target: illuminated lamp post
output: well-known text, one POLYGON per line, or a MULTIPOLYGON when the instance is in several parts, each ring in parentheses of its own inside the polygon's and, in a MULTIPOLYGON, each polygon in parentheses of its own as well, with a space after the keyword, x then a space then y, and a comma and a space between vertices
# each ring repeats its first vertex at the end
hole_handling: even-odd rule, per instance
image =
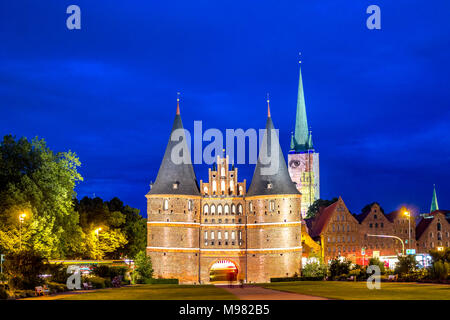
POLYGON ((409 250, 411 247, 411 215, 409 211, 405 210, 403 214, 408 217, 408 236, 409 234, 408 244, 409 250))
POLYGON ((27 213, 23 213, 19 215, 19 245, 21 251, 22 249, 22 225, 27 215, 25 214, 27 213))

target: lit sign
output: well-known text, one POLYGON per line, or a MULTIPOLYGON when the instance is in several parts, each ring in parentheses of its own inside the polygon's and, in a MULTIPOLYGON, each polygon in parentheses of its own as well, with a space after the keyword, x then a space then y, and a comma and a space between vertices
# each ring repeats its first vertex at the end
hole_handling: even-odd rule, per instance
POLYGON ((416 254, 416 250, 414 249, 407 249, 406 252, 407 255, 415 255, 416 254))

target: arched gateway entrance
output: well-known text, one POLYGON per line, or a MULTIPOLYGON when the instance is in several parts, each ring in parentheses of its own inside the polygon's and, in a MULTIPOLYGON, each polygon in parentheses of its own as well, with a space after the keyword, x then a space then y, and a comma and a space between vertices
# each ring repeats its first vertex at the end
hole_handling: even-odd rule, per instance
POLYGON ((218 261, 211 266, 210 271, 210 282, 227 281, 237 281, 238 269, 235 263, 229 260, 225 259, 218 261))

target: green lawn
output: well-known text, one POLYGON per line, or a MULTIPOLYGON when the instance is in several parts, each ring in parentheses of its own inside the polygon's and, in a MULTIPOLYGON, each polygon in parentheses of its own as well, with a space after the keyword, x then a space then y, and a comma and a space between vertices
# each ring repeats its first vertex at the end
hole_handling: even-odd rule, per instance
POLYGON ((365 282, 326 281, 300 281, 298 282, 290 282, 263 284, 261 286, 267 288, 298 293, 335 299, 358 300, 450 300, 450 285, 423 284, 411 283, 391 283, 381 282, 381 288, 378 290, 369 290, 365 282))
POLYGON ((82 294, 61 295, 61 300, 230 300, 237 299, 235 296, 220 288, 212 285, 186 285, 167 284, 163 285, 141 285, 111 289, 104 289, 93 292, 82 294))

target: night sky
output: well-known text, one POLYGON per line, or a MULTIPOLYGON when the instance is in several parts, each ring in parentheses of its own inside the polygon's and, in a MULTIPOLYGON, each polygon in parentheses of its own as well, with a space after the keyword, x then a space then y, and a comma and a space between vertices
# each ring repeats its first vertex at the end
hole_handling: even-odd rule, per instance
MULTIPOLYGON (((266 120, 266 93, 270 92, 272 119, 279 132, 283 149, 287 153, 294 124, 298 79, 298 52, 302 53, 302 69, 308 118, 316 148, 320 153, 321 177, 321 198, 330 198, 341 195, 350 210, 357 214, 365 204, 378 201, 387 213, 406 203, 422 213, 429 210, 434 183, 441 209, 450 209, 450 125, 450 44, 449 1, 378 0, 338 1, 150 1, 72 0, 32 1, 17 0, 0 2, 0 134, 44 138, 54 151, 76 151, 82 163, 80 171, 86 180, 77 187, 78 197, 97 195, 107 200, 115 196, 145 213, 145 197, 151 180, 155 180, 175 115, 177 90, 181 92, 181 114, 185 128, 193 130, 193 120, 203 120, 203 128, 263 128, 266 120), (75 3, 81 7, 81 30, 67 30, 66 25, 66 7, 75 3), (366 9, 371 3, 381 6, 381 30, 368 30, 366 9)), ((239 172, 249 186, 254 165, 240 165, 239 172)), ((207 179, 206 165, 196 165, 197 180, 207 179)))

